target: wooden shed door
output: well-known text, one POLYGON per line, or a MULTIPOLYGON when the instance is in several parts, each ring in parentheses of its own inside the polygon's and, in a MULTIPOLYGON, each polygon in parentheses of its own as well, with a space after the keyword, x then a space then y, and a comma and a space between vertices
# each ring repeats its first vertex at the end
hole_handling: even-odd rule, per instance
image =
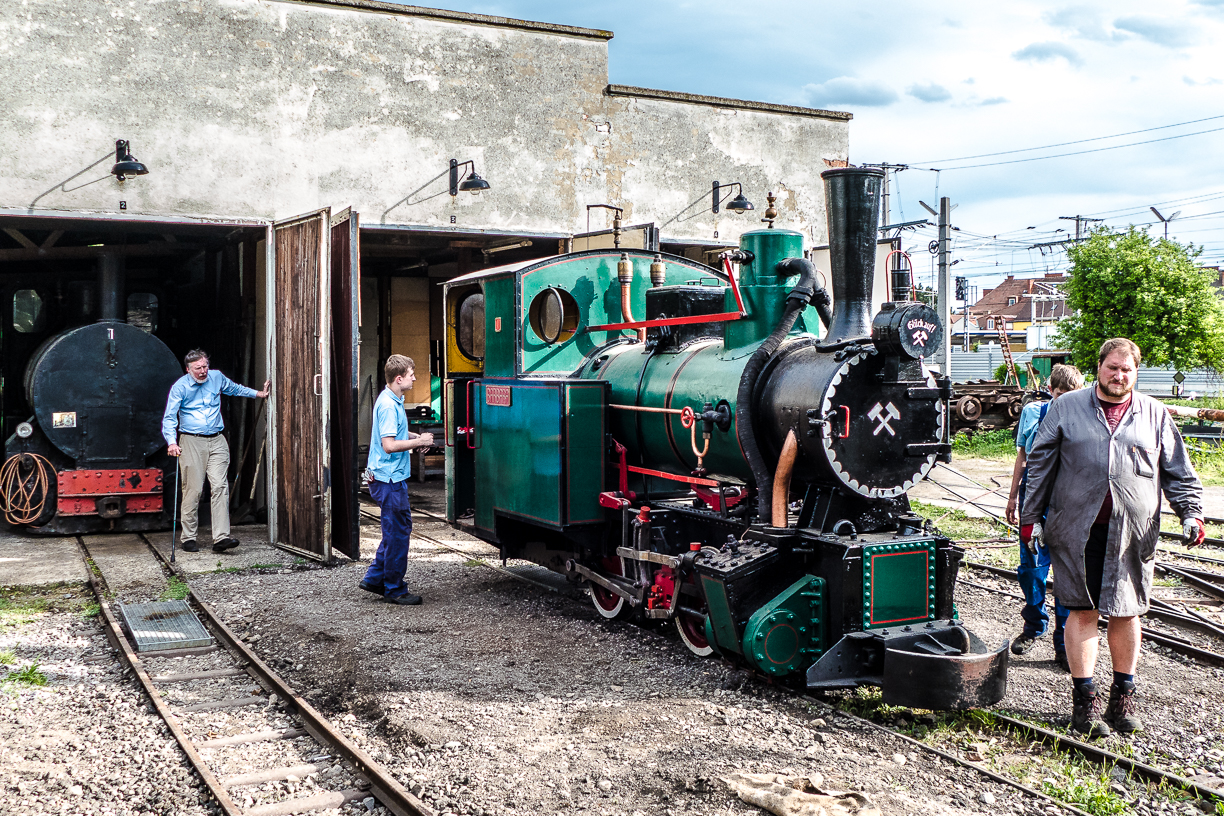
POLYGON ((332 303, 331 382, 330 393, 333 443, 331 451, 332 499, 331 547, 354 559, 360 556, 358 494, 363 463, 357 456, 357 439, 359 391, 360 258, 359 215, 348 208, 331 218, 331 299, 332 303))
POLYGON ((269 537, 275 545, 326 562, 331 558, 331 495, 329 422, 331 375, 331 297, 330 208, 272 224, 267 287, 270 374, 272 382, 270 453, 271 505, 269 516, 269 537))

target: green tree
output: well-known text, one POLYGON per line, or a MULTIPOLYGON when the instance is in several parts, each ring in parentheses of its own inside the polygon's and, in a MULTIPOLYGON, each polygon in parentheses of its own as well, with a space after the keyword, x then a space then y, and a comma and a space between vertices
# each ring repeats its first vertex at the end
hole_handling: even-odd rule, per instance
POLYGON ((1216 272, 1197 267, 1196 260, 1203 249, 1158 238, 1132 226, 1122 233, 1105 228, 1095 229, 1086 241, 1067 249, 1072 264, 1065 290, 1072 316, 1061 322, 1056 343, 1071 352, 1075 363, 1085 371, 1095 371, 1099 345, 1113 337, 1128 337, 1140 347, 1145 365, 1159 366, 1172 365, 1183 370, 1198 367, 1224 368, 1224 309, 1214 287, 1216 272))

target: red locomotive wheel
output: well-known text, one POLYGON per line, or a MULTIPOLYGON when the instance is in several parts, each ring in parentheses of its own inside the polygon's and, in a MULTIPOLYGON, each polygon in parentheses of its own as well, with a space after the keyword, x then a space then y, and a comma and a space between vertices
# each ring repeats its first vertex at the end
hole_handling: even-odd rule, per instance
POLYGON ((710 656, 714 651, 706 636, 705 627, 705 619, 679 613, 674 619, 677 630, 682 640, 692 653, 701 657, 710 656))
MULTIPOLYGON (((632 610, 626 599, 607 589, 592 582, 590 586, 591 597, 596 611, 606 619, 615 619, 627 617, 632 610)), ((619 557, 610 557, 602 559, 599 566, 604 572, 620 576, 624 576, 624 563, 619 557)))

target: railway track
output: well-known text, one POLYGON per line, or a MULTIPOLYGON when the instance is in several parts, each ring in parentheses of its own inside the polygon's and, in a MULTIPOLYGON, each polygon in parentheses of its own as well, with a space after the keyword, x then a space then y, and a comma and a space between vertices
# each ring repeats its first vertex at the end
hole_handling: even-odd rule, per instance
MULTIPOLYGON (((1176 627, 1224 638, 1224 628, 1204 618, 1189 614, 1163 602, 1154 599, 1152 607, 1146 616, 1176 627)), ((1143 637, 1175 652, 1215 667, 1224 667, 1224 655, 1196 645, 1182 638, 1153 630, 1150 626, 1143 626, 1143 637)), ((986 572, 1013 581, 1017 580, 1015 570, 976 562, 965 562, 966 567, 986 572)), ((1009 597, 1023 602, 1023 597, 996 588, 962 579, 962 583, 1009 597)))
MULTIPOLYGON (((1009 523, 997 510, 1002 509, 997 506, 988 504, 983 500, 989 496, 997 496, 1003 486, 988 487, 962 472, 942 463, 936 464, 970 484, 952 486, 932 477, 928 474, 926 481, 939 488, 962 503, 955 509, 966 506, 974 507, 1014 534, 1018 534, 1018 527, 1009 523), (977 495, 965 495, 971 492, 967 487, 980 491, 977 495)), ((1185 542, 1187 538, 1182 533, 1161 530, 1159 536, 1165 540, 1185 542)), ((1224 548, 1224 538, 1206 537, 1201 547, 1224 548)), ((1224 518, 1206 517, 1203 522, 1210 525, 1224 525, 1224 518)), ((1196 557, 1192 554, 1185 556, 1194 560, 1205 560, 1224 564, 1224 560, 1196 557)), ((1177 517, 1169 511, 1162 511, 1162 515, 1177 517)))
MULTIPOLYGON (((1054 752, 1070 752, 1100 765, 1120 768, 1127 773, 1156 784, 1184 791, 1204 801, 1224 801, 1224 792, 1198 784, 1178 775, 1094 745, 1080 741, 1043 725, 998 712, 991 712, 989 720, 994 733, 1031 745, 1037 742, 1047 746, 1054 752)), ((840 706, 839 712, 866 727, 886 732, 903 740, 915 748, 940 757, 945 761, 970 769, 998 782, 1020 790, 1030 796, 1047 802, 1067 812, 1087 816, 1087 812, 1081 809, 987 766, 984 762, 970 760, 953 750, 945 750, 840 706)), ((462 556, 475 557, 471 551, 414 530, 414 536, 462 556)), ((553 590, 557 589, 481 559, 486 566, 521 581, 553 590)), ((798 694, 822 705, 830 705, 829 698, 798 691, 798 694)), ((427 511, 415 510, 415 514, 434 521, 447 522, 443 517, 427 511)), ((754 676, 754 682, 778 688, 766 678, 754 676)), ((363 515, 372 520, 377 520, 377 514, 363 510, 363 515)), ((1224 665, 1224 656, 1218 656, 1222 662, 1217 665, 1224 665)))
MULTIPOLYGON (((1199 799, 1220 805, 1224 803, 1224 790, 1200 784, 1179 775, 1106 749, 1099 745, 1080 740, 1042 724, 994 710, 991 717, 998 723, 997 728, 1007 732, 1020 734, 1027 740, 1048 744, 1057 750, 1070 752, 1096 764, 1119 768, 1130 774, 1158 785, 1169 785, 1192 794, 1199 799)), ((1144 627, 1143 638, 1215 666, 1224 666, 1224 655, 1199 650, 1183 641, 1173 639, 1144 627)), ((1023 597, 991 586, 962 579, 959 583, 1023 602, 1023 597)), ((1010 575, 1004 569, 986 565, 968 563, 967 566, 1014 579, 1014 570, 1010 575)))
MULTIPOLYGON (((434 816, 434 811, 402 787, 388 770, 378 764, 302 698, 215 615, 207 603, 190 590, 186 601, 216 645, 139 653, 110 603, 101 579, 91 567, 88 571, 90 588, 97 599, 108 637, 134 675, 225 816, 281 816, 337 808, 352 802, 378 803, 397 816, 434 816), (256 769, 241 755, 257 744, 270 761, 256 769)), ((169 575, 174 572, 159 551, 141 536, 169 575)), ((87 565, 92 563, 84 539, 77 537, 78 548, 87 565)))

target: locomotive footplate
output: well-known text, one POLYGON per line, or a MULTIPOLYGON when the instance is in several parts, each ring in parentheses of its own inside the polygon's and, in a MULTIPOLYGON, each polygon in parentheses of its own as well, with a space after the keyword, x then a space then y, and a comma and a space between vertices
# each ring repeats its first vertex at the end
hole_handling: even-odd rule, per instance
POLYGON ((807 688, 815 690, 831 690, 866 685, 880 686, 886 704, 938 710, 954 710, 989 706, 1001 701, 1006 691, 1008 645, 1006 641, 996 650, 991 651, 979 638, 955 620, 936 620, 920 625, 852 632, 845 636, 807 671, 807 688))

